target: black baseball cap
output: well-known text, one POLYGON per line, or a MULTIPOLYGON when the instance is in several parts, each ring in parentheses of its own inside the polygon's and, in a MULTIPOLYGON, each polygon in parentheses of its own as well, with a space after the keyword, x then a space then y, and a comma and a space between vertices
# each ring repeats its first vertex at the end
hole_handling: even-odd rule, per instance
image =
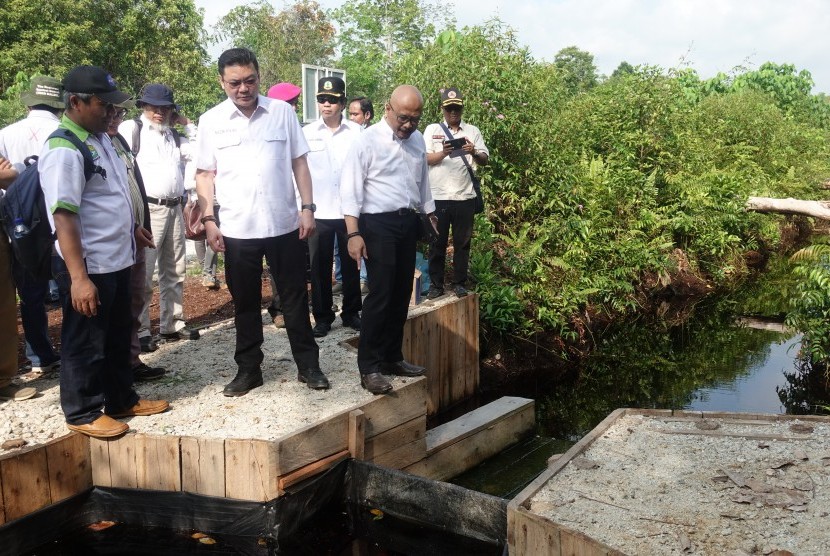
POLYGON ((443 89, 441 91, 441 106, 444 107, 448 106, 453 105, 463 106, 464 102, 463 97, 458 89, 454 87, 443 89))
POLYGON ((115 104, 121 104, 132 97, 128 94, 118 90, 115 80, 103 69, 97 66, 82 65, 74 68, 64 77, 63 84, 64 90, 73 93, 93 94, 105 102, 115 104))

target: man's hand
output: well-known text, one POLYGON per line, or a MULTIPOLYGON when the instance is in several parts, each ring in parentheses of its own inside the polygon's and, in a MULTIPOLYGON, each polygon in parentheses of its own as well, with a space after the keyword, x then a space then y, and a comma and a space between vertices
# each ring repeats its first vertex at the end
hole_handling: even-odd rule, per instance
POLYGON ((14 168, 10 161, 0 156, 0 189, 6 189, 18 176, 18 172, 14 168))
POLYGON ((475 150, 475 148, 474 144, 470 139, 465 137, 465 139, 466 143, 462 146, 462 149, 465 155, 469 155, 472 156, 475 150))
POLYGON ((72 303, 74 310, 87 317, 91 317, 97 315, 97 308, 100 304, 97 289, 93 282, 86 276, 77 280, 73 279, 71 283, 71 287, 70 291, 72 303))
POLYGON ((316 222, 313 213, 308 209, 300 211, 300 216, 299 239, 305 239, 311 236, 316 228, 316 222))
POLYGON ((368 259, 369 257, 364 240, 360 235, 349 238, 348 243, 348 250, 350 257, 357 262, 358 269, 360 269, 362 262, 362 258, 368 259))
POLYGON ((216 223, 211 221, 205 221, 206 240, 211 248, 215 252, 225 252, 225 246, 222 233, 216 223))
POLYGON ((144 228, 145 227, 137 226, 134 233, 136 245, 137 248, 143 248, 147 247, 155 249, 155 247, 152 232, 144 228))

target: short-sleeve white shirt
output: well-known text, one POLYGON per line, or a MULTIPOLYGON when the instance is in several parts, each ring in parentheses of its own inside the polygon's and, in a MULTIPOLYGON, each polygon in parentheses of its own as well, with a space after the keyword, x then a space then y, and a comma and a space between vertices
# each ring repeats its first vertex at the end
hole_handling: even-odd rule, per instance
POLYGON ((199 137, 196 143, 194 159, 197 169, 205 171, 215 171, 215 198, 220 207, 219 218, 222 234, 233 238, 242 239, 274 237, 291 232, 299 227, 299 213, 296 205, 292 161, 308 153, 308 146, 293 108, 284 102, 259 95, 257 107, 249 119, 228 99, 203 114, 199 121, 199 137))
POLYGON ((20 173, 25 169, 24 160, 33 155, 39 155, 48 136, 58 127, 60 120, 56 115, 46 110, 35 110, 30 111, 26 117, 0 130, 0 156, 10 161, 15 169, 20 173))
POLYGON ((302 130, 310 148, 307 158, 313 186, 313 197, 316 207, 315 219, 342 219, 343 215, 341 207, 340 188, 340 179, 342 167, 346 157, 352 146, 361 133, 362 129, 359 125, 342 118, 340 127, 334 132, 330 130, 322 119, 304 126, 302 130))
POLYGON ((415 209, 423 213, 432 213, 436 208, 431 194, 423 138, 417 129, 407 140, 397 139, 384 117, 380 121, 362 132, 345 160, 341 177, 341 201, 343 214, 356 217, 362 214, 372 214, 389 212, 404 208, 415 209))
MULTIPOLYGON (((471 199, 476 196, 468 170, 461 157, 453 157, 447 156, 439 163, 429 167, 430 183, 434 199, 443 200, 464 200, 471 199)), ((448 139, 440 124, 429 124, 424 132, 424 140, 427 153, 439 152, 443 150, 443 141, 448 139)), ((489 154, 480 131, 477 127, 461 120, 459 132, 452 132, 454 138, 467 138, 473 143, 476 150, 489 154)), ((470 155, 464 155, 474 171, 476 167, 475 159, 470 155)))
MULTIPOLYGON (((60 125, 73 131, 88 147, 96 164, 104 169, 106 178, 96 172, 87 183, 85 179, 83 156, 67 139, 52 139, 44 145, 38 161, 38 167, 50 224, 54 230, 53 213, 58 209, 64 209, 77 214, 83 254, 88 274, 104 274, 118 271, 133 265, 135 256, 134 221, 126 165, 117 155, 107 134, 91 134, 64 116, 60 125)), ((59 244, 56 240, 56 247, 61 255, 59 244)))

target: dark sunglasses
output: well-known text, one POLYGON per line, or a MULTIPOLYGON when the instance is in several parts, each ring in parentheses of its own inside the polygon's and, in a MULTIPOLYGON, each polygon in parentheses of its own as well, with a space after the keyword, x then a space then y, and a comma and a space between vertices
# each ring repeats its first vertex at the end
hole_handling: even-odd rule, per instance
POLYGON ((338 104, 340 100, 339 97, 332 96, 328 95, 320 95, 316 97, 317 102, 321 104, 325 104, 327 102, 331 104, 338 104))

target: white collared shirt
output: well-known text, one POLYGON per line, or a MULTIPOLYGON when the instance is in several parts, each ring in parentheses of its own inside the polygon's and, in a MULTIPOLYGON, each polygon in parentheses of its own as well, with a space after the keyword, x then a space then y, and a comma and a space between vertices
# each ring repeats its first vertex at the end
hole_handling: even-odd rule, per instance
MULTIPOLYGON (((191 156, 189 137, 195 136, 196 128, 193 124, 184 127, 188 137, 180 137, 180 147, 176 146, 172 130, 167 126, 160 126, 141 114, 140 146, 136 161, 141 173, 147 195, 160 199, 171 199, 184 195, 184 166, 191 156)), ((126 120, 119 127, 119 132, 126 140, 132 151, 133 133, 136 124, 134 120, 126 120)))
MULTIPOLYGON (((429 172, 431 188, 434 199, 441 200, 466 200, 476 197, 469 172, 461 157, 446 156, 440 163, 429 167, 429 172)), ((439 124, 429 124, 423 133, 427 154, 443 151, 443 142, 449 138, 439 124)), ((458 132, 450 130, 454 138, 469 138, 476 150, 490 155, 478 128, 462 120, 458 132)), ((476 168, 476 163, 472 155, 464 155, 474 171, 476 168)))
POLYGON ((39 110, 35 109, 29 111, 27 117, 12 124, 0 130, 0 156, 10 161, 19 174, 25 169, 25 159, 33 155, 38 156, 43 148, 45 142, 49 135, 58 127, 60 120, 58 116, 46 110, 39 110))
MULTIPOLYGON (((111 140, 106 133, 91 134, 64 116, 62 126, 73 130, 86 143, 96 164, 105 170, 106 178, 96 172, 87 183, 85 179, 83 156, 68 140, 59 137, 44 144, 38 163, 39 173, 50 225, 54 231, 53 213, 60 208, 77 214, 83 254, 88 274, 103 274, 119 271, 134 264, 135 249, 133 212, 126 167, 113 148, 111 140)), ((55 244, 61 257, 60 245, 56 240, 55 244)))
POLYGON ((322 219, 343 219, 343 214, 341 209, 340 188, 340 177, 343 164, 349 151, 362 131, 360 126, 344 118, 339 128, 333 133, 321 118, 301 128, 310 148, 307 158, 313 186, 313 197, 316 208, 315 218, 322 219))
POLYGON ((423 136, 416 129, 407 140, 398 140, 384 117, 378 123, 369 127, 361 133, 345 160, 341 176, 341 202, 343 214, 356 217, 362 214, 371 214, 389 212, 403 208, 415 209, 424 213, 434 213, 435 207, 430 190, 423 136))
POLYGON ((300 226, 293 179, 292 161, 308 153, 308 147, 295 112, 287 103, 259 95, 257 107, 251 117, 247 117, 228 99, 203 114, 199 121, 199 134, 194 159, 199 170, 215 171, 215 198, 220 207, 219 219, 222 233, 232 238, 243 239, 275 237, 294 231, 300 226))

